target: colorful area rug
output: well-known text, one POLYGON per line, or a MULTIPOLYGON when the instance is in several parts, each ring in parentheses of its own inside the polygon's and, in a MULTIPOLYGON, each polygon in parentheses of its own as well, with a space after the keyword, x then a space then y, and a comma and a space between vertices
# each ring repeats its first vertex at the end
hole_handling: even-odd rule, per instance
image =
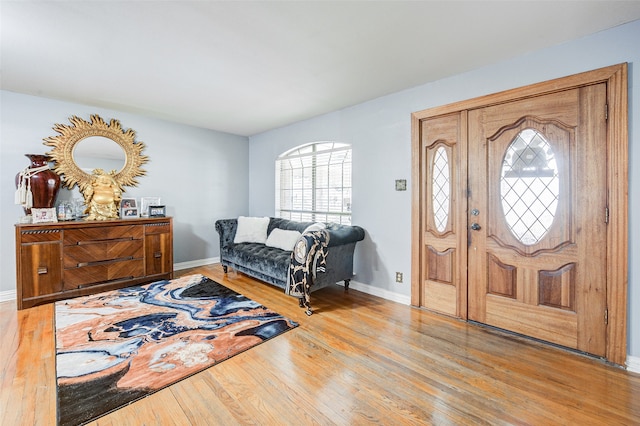
POLYGON ((297 326, 294 322, 239 294, 201 275, 192 275, 168 281, 163 281, 57 302, 55 307, 58 419, 59 425, 74 425, 86 423, 244 351, 297 326))

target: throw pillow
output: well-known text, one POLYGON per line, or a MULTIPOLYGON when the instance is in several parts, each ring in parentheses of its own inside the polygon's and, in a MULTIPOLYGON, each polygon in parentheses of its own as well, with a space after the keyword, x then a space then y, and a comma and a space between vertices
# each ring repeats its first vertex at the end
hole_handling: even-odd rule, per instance
POLYGON ((234 238, 234 243, 252 242, 257 243, 265 243, 267 239, 267 229, 270 221, 269 217, 248 217, 240 216, 238 219, 238 224, 235 237, 234 238))
POLYGON ((301 234, 300 232, 293 230, 286 230, 275 228, 268 237, 266 242, 266 246, 279 248, 286 251, 292 251, 296 241, 300 238, 301 234))
POLYGON ((316 222, 318 223, 312 223, 314 224, 308 226, 303 232, 303 234, 307 232, 315 231, 324 229, 326 228, 326 224, 321 222, 316 222))

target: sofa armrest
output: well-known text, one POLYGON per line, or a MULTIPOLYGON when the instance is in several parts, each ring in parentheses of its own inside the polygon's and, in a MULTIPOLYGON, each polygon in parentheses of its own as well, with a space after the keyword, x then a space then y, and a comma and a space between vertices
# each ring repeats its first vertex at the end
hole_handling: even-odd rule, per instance
POLYGON ((365 233, 364 229, 358 226, 340 225, 341 224, 329 223, 326 228, 330 236, 328 247, 343 245, 357 242, 363 240, 365 236, 365 233))
POLYGON ((215 222, 215 227, 220 237, 220 247, 221 249, 232 245, 234 240, 237 228, 237 219, 220 219, 215 222))

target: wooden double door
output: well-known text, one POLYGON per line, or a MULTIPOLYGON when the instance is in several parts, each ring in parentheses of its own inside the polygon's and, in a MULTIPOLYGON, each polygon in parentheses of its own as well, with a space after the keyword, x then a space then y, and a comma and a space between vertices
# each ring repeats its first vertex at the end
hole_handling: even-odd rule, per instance
POLYGON ((626 155, 613 155, 612 150, 626 150, 626 134, 619 140, 613 140, 614 127, 609 122, 614 81, 601 78, 601 72, 595 76, 567 77, 561 90, 551 82, 414 114, 414 187, 412 303, 439 312, 511 331, 623 363, 626 356, 626 336, 619 335, 621 328, 626 329, 626 277, 610 273, 626 260, 626 249, 617 249, 613 237, 626 231, 626 192, 615 185, 626 185, 626 155), (614 304, 615 328, 610 323, 610 304, 614 304))

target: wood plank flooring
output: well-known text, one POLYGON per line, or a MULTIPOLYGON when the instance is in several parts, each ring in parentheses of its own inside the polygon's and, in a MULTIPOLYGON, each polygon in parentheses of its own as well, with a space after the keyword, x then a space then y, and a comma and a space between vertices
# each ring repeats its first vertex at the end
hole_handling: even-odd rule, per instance
MULTIPOLYGON (((287 296, 279 289, 253 280, 241 274, 225 276, 219 264, 179 272, 175 275, 201 273, 298 322, 299 327, 95 421, 90 425, 335 425, 369 424, 502 425, 625 425, 640 424, 640 376, 595 359, 378 298, 351 289, 346 294, 340 286, 323 289, 313 294, 314 315, 307 317, 295 299, 287 296)), ((14 303, 0 303, 0 425, 53 425, 56 418, 56 404, 53 308, 51 304, 17 312, 14 303)))

